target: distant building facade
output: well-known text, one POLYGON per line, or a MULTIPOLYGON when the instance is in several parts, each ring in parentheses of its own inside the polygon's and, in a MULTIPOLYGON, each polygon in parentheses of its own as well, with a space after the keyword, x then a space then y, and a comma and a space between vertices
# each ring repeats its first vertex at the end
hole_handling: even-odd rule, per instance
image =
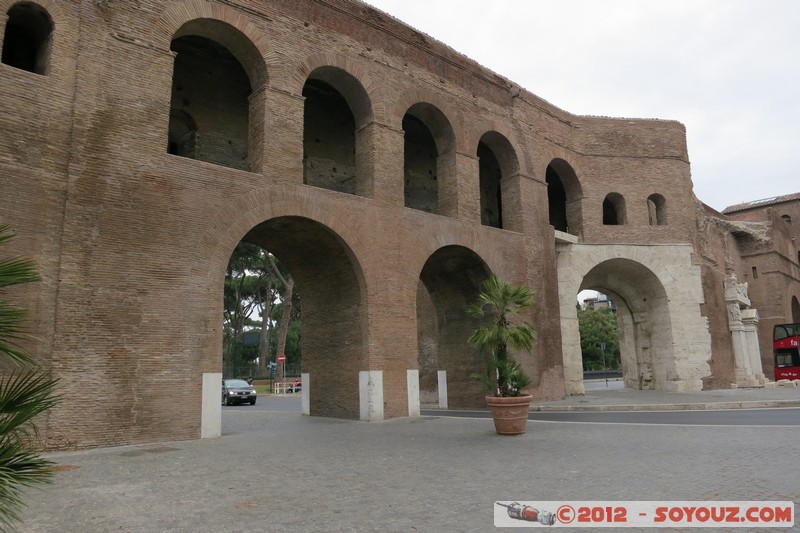
POLYGON ((302 361, 310 414, 372 420, 411 415, 439 393, 443 370, 451 407, 478 407, 484 394, 470 374, 482 368, 466 341, 475 324, 464 311, 490 272, 533 288, 537 304, 526 317, 540 333, 532 357, 522 358, 537 399, 583 393, 581 354, 575 306, 576 293, 590 288, 608 295, 617 307, 623 370, 627 386, 678 391, 762 383, 771 358, 766 351, 769 324, 792 319, 800 292, 796 235, 800 217, 795 200, 719 214, 693 196, 685 127, 676 121, 577 116, 564 111, 397 20, 357 0, 299 0, 295 2, 0 0, 2 47, 0 70, 0 222, 12 224, 19 235, 10 250, 37 262, 43 281, 9 294, 30 309, 30 327, 37 335, 25 344, 60 381, 64 401, 49 414, 42 428, 48 447, 65 449, 219 435, 223 278, 232 250, 242 240, 265 247, 290 269, 302 298, 302 361))

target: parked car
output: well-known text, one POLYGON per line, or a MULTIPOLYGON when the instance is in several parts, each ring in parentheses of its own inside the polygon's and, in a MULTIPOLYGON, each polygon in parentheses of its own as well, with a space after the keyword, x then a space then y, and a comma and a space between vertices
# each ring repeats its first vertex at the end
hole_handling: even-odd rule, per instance
POLYGON ((257 394, 252 385, 246 381, 241 379, 224 379, 222 382, 222 405, 230 405, 246 403, 255 404, 257 399, 257 394))

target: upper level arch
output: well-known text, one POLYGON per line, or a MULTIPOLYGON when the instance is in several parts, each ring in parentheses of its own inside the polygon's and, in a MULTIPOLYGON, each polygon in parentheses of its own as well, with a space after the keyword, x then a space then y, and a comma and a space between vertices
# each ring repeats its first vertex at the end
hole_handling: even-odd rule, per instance
POLYGON ((240 12, 222 5, 209 3, 204 0, 189 0, 182 2, 169 2, 161 17, 158 34, 164 40, 159 45, 168 50, 174 40, 187 35, 201 36, 216 42, 227 49, 240 64, 247 74, 251 86, 254 91, 263 88, 269 79, 265 59, 268 55, 267 33, 240 12))
POLYGON ((326 83, 337 91, 347 104, 354 117, 356 130, 363 128, 375 119, 371 92, 375 89, 373 80, 363 71, 366 70, 347 58, 337 54, 323 53, 311 56, 304 60, 294 72, 291 83, 291 90, 298 94, 302 93, 310 80, 314 80, 326 83))
POLYGON ((407 109, 402 120, 402 127, 404 134, 404 206, 438 214, 447 214, 447 206, 454 204, 456 191, 455 134, 450 122, 442 111, 430 103, 420 102, 414 104, 407 109))
POLYGON ((50 13, 42 6, 33 2, 24 1, 15 3, 9 7, 5 14, 7 18, 3 35, 2 48, 2 63, 29 72, 46 76, 49 70, 54 24, 50 13))
POLYGON ((489 131, 482 136, 477 147, 477 155, 479 162, 479 175, 481 224, 503 229, 503 211, 505 207, 512 205, 509 198, 504 198, 502 181, 519 173, 519 162, 516 152, 507 138, 496 131, 489 131))
POLYGON ((370 190, 367 184, 369 170, 366 163, 370 145, 369 131, 363 127, 373 119, 369 96, 356 78, 337 67, 323 66, 315 69, 309 74, 302 91, 304 100, 303 160, 304 184, 352 194, 359 194, 370 190))
POLYGON ((183 24, 175 33, 170 48, 176 54, 173 71, 167 148, 169 153, 244 170, 258 170, 260 165, 260 142, 263 137, 263 121, 259 121, 263 100, 250 98, 254 91, 253 79, 262 84, 265 73, 263 60, 254 59, 258 52, 245 36, 235 27, 216 19, 196 19, 183 24), (176 132, 189 131, 186 137, 176 138, 176 132), (197 125, 193 132, 185 127, 186 123, 197 125))
POLYGON ((573 167, 563 159, 555 158, 548 164, 545 174, 548 196, 549 223, 555 230, 580 236, 582 232, 582 208, 581 204, 583 195, 580 182, 573 167))

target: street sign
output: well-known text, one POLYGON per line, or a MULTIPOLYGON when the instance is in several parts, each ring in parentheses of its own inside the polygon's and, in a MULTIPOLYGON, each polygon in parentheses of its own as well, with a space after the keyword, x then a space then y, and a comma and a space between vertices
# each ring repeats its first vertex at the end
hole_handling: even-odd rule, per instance
POLYGON ((285 354, 280 354, 279 356, 278 354, 277 361, 279 363, 283 363, 286 361, 286 357, 285 354))

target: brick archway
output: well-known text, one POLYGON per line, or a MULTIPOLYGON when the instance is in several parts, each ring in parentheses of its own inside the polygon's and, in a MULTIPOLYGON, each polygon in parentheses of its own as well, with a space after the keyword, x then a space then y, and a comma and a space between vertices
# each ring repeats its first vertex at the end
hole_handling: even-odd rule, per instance
POLYGON ((302 371, 311 375, 310 390, 310 414, 346 418, 357 418, 359 414, 359 402, 357 380, 358 372, 366 366, 366 351, 363 347, 366 337, 366 305, 363 276, 351 250, 339 235, 321 223, 300 216, 282 216, 267 220, 251 229, 242 240, 258 245, 272 253, 288 268, 296 282, 295 287, 302 297, 302 371))
POLYGON ((483 394, 479 383, 470 375, 484 370, 481 362, 466 340, 475 328, 474 320, 466 313, 467 306, 475 301, 483 283, 490 273, 488 266, 476 253, 462 246, 450 245, 437 250, 429 258, 422 269, 417 295, 417 320, 419 353, 420 389, 421 398, 430 402, 436 396, 437 371, 446 371, 449 406, 459 408, 483 406, 483 394))

